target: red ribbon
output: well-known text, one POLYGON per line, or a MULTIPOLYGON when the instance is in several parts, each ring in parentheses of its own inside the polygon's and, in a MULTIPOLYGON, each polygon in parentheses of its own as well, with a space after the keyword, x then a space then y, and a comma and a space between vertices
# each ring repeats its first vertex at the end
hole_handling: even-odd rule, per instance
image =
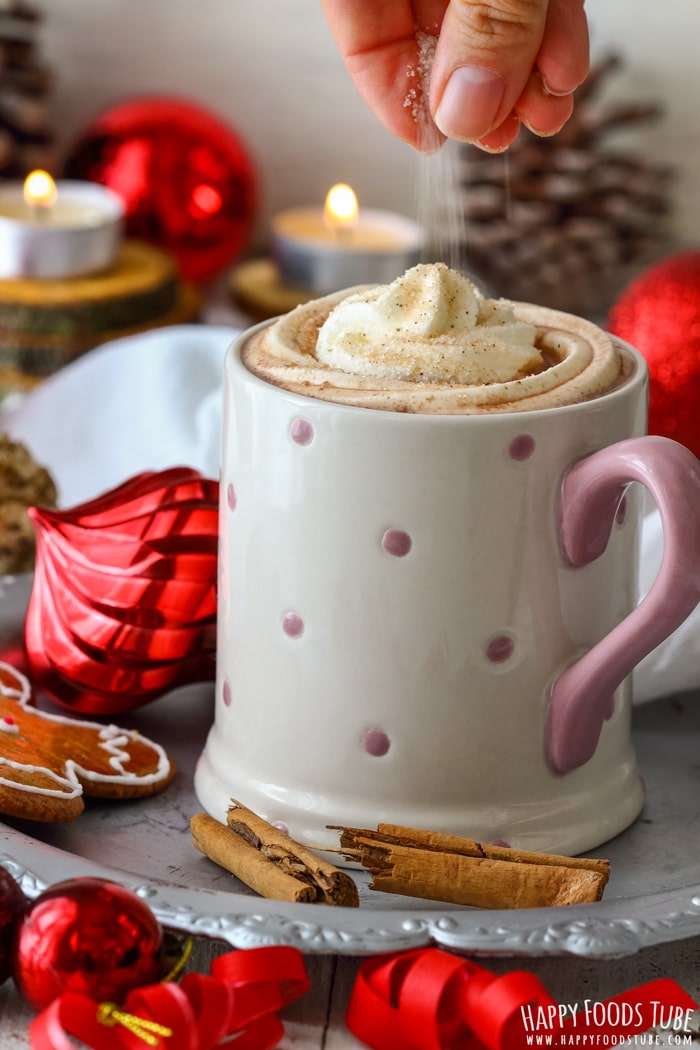
POLYGON ((163 1050, 210 1050, 223 1045, 239 1050, 270 1050, 277 1046, 285 1031, 276 1011, 309 991, 310 984, 301 953, 293 947, 268 947, 228 953, 213 960, 210 976, 190 973, 177 984, 169 982, 132 990, 119 1012, 110 1011, 87 996, 67 992, 48 1006, 30 1025, 29 1034, 34 1050, 74 1050, 73 1035, 95 1050, 146 1050, 149 1046, 163 1050))
POLYGON ((547 1046, 593 1045, 590 1036, 599 1036, 598 1045, 602 1045, 605 1037, 616 1036, 619 1040, 642 1032, 698 1007, 676 982, 667 979, 651 982, 599 1003, 588 1000, 574 1016, 560 1008, 535 975, 526 971, 513 971, 501 977, 469 961, 435 949, 423 949, 406 953, 369 959, 361 965, 347 1011, 346 1022, 353 1035, 375 1050, 520 1050, 537 1045, 536 1036, 552 1037, 547 1046))

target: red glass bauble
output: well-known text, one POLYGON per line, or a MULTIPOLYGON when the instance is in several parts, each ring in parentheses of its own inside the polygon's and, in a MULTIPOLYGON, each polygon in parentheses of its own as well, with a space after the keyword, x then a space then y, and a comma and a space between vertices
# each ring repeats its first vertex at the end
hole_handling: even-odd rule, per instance
POLYGON ((16 927, 29 906, 29 902, 16 881, 5 868, 0 865, 0 985, 11 975, 13 950, 16 927))
POLYGON ((129 236, 156 244, 175 256, 184 280, 200 281, 213 277, 242 253, 251 233, 257 208, 257 181, 251 157, 237 134, 217 117, 204 108, 179 99, 155 97, 129 101, 106 111, 86 129, 69 152, 64 168, 66 177, 104 183, 123 198, 126 209, 126 230, 129 236))
POLYGON ((608 323, 609 330, 637 348, 647 360, 650 373, 649 433, 670 437, 687 446, 700 457, 700 299, 700 251, 686 251, 672 256, 651 266, 627 287, 611 310, 608 323))
POLYGON ((103 879, 84 877, 57 883, 37 897, 22 920, 17 935, 13 975, 20 992, 36 1009, 42 1009, 65 991, 84 994, 100 1002, 123 1002, 129 990, 158 981, 161 970, 162 931, 150 909, 135 895, 120 885, 103 879))

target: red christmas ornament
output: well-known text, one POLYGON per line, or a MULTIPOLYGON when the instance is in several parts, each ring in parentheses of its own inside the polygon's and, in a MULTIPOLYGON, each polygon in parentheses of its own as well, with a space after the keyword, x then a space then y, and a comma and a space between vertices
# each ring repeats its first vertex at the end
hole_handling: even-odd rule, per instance
POLYGON ((189 468, 173 468, 165 471, 140 474, 88 503, 61 511, 31 508, 29 512, 38 536, 34 583, 25 622, 25 646, 30 672, 36 685, 73 710, 105 716, 135 708, 186 682, 208 680, 214 677, 218 527, 218 483, 189 468))
POLYGON ((197 281, 213 277, 242 252, 251 234, 257 207, 257 183, 252 160, 237 134, 208 110, 179 99, 153 97, 126 102, 103 113, 84 132, 69 154, 64 168, 67 177, 104 183, 123 198, 126 208, 126 229, 129 236, 156 244, 176 256, 183 279, 197 281))
POLYGON ((627 287, 611 310, 608 323, 609 330, 637 348, 647 360, 650 374, 649 432, 655 434, 670 437, 687 446, 696 456, 700 456, 700 292, 700 251, 686 251, 672 256, 650 267, 627 287))
POLYGON ((38 896, 31 905, 18 929, 13 975, 21 994, 37 1009, 42 1009, 64 992, 71 992, 90 996, 99 1002, 123 1002, 129 991, 158 980, 161 970, 162 931, 150 909, 135 895, 118 884, 103 879, 84 877, 57 883, 38 896))
POLYGON ((12 965, 12 952, 16 928, 19 922, 29 907, 29 902, 16 881, 5 868, 0 865, 0 985, 10 976, 12 965))

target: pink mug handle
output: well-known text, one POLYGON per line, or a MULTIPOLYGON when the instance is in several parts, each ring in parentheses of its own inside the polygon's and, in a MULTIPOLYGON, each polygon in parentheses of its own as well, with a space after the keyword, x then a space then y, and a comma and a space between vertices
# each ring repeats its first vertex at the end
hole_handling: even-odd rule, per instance
POLYGON ((662 563, 652 588, 637 608, 596 645, 559 675, 553 686, 549 704, 547 742, 549 763, 556 772, 566 773, 584 764, 594 755, 605 719, 609 716, 613 692, 638 663, 684 621, 700 601, 700 462, 685 446, 666 438, 651 436, 624 440, 594 453, 573 465, 563 482, 560 529, 563 551, 570 565, 583 566, 598 558, 606 548, 621 498, 630 481, 642 482, 657 503, 663 529, 664 549, 662 563))

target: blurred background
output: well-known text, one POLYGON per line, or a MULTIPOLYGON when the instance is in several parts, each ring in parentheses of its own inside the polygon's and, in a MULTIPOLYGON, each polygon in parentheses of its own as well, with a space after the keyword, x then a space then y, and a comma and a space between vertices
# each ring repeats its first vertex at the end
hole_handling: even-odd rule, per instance
MULTIPOLYGON (((431 252, 477 277, 491 294, 534 301, 603 320, 628 282, 652 263, 700 241, 699 177, 700 127, 696 112, 700 78, 696 55, 700 26, 699 0, 588 0, 594 73, 578 94, 575 117, 558 136, 542 141, 524 131, 505 156, 454 145, 432 158, 421 157, 389 134, 362 101, 346 73, 317 0, 88 0, 0 0, 0 180, 22 178, 31 167, 47 167, 57 175, 103 182, 127 196, 126 234, 164 249, 176 261, 180 275, 210 302, 214 285, 253 318, 278 314, 318 288, 288 288, 276 269, 247 269, 248 261, 272 259, 271 231, 276 215, 301 205, 321 208, 328 189, 338 181, 351 184, 362 208, 391 210, 430 225, 431 252), (439 228, 447 222, 450 254, 439 228), (158 110, 155 99, 166 99, 170 110, 158 110)), ((23 356, 20 370, 47 373, 96 342, 134 326, 192 319, 198 308, 184 291, 162 293, 151 317, 140 319, 133 304, 153 275, 154 259, 132 261, 128 295, 120 274, 116 291, 106 283, 103 296, 123 299, 118 326, 80 332, 53 361, 35 339, 24 344, 42 350, 38 366, 23 356)), ((0 308, 5 293, 9 320, 0 319, 9 364, 18 358, 3 332, 18 324, 17 288, 0 285, 0 308)), ((35 318, 46 293, 30 288, 35 318)), ((85 289, 74 286, 74 298, 84 315, 85 289)), ((57 345, 57 319, 44 321, 57 345)), ((65 307, 58 320, 64 326, 69 312, 65 307)))
MULTIPOLYGON (((269 216, 281 208, 321 199, 332 182, 346 181, 355 187, 361 202, 411 213, 415 208, 414 156, 412 150, 393 139, 364 105, 346 75, 317 0, 201 0, 196 4, 183 0, 44 0, 43 48, 56 77, 52 102, 58 146, 65 148, 100 111, 128 97, 153 93, 175 94, 209 106, 239 131, 257 162, 262 192, 255 237, 264 239, 269 216)), ((606 97, 658 102, 664 109, 663 119, 642 128, 622 132, 639 148, 677 169, 674 192, 674 227, 685 240, 700 237, 700 210, 697 205, 700 158, 700 122, 697 115, 700 81, 696 46, 700 32, 700 6, 696 0, 586 0, 594 55, 618 53, 624 64, 606 86, 606 97)))

